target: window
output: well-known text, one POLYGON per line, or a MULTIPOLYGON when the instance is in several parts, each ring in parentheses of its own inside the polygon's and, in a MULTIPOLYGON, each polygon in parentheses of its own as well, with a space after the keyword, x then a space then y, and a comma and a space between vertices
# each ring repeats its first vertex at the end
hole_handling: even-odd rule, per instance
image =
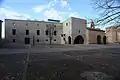
POLYGON ((54 31, 54 35, 56 36, 57 35, 57 31, 54 31))
POLYGON ((80 29, 79 32, 80 34, 80 29))
POLYGON ((53 26, 56 27, 56 25, 53 26))
POLYGON ((48 39, 44 40, 47 41, 48 41, 48 39))
POLYGON ((12 29, 12 35, 16 35, 16 29, 12 29))
POLYGON ((56 41, 56 39, 53 40, 56 41))
POLYGON ((12 42, 15 42, 15 39, 12 39, 12 42))
POLYGON ((39 42, 39 39, 37 39, 37 42, 39 42))
POLYGON ((61 37, 63 37, 63 34, 61 34, 61 37))
POLYGON ((66 36, 65 33, 64 36, 66 36))
POLYGON ((39 26, 39 24, 36 25, 39 26))
POLYGON ((40 35, 40 30, 37 30, 37 35, 40 35))
POLYGON ((28 24, 25 25, 28 26, 28 24))
POLYGON ((29 35, 29 30, 26 30, 26 35, 29 35))
POLYGON ((15 22, 13 22, 12 25, 15 26, 15 22))
POLYGON ((66 23, 66 26, 68 26, 68 23, 66 23))
POLYGON ((30 38, 25 38, 24 40, 25 44, 30 44, 30 38))
POLYGON ((48 35, 48 30, 46 30, 46 35, 48 35))

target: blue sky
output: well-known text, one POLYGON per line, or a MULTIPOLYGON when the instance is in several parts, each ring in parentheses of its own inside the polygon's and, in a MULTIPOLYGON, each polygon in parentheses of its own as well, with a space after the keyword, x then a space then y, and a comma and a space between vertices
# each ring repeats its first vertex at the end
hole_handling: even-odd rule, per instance
MULTIPOLYGON (((6 18, 11 19, 22 19, 39 20, 45 20, 45 21, 49 18, 55 19, 59 19, 59 20, 63 21, 72 16, 73 17, 77 17, 86 19, 86 17, 93 18, 95 18, 97 16, 97 12, 92 8, 94 6, 90 4, 92 0, 1 0, 0 1, 2 1, 2 4, 0 4, 0 19, 3 20, 6 18)), ((89 25, 88 26, 89 28, 89 25)))
POLYGON ((41 20, 46 20, 47 18, 60 19, 62 21, 71 16, 76 17, 84 18, 89 17, 95 17, 96 15, 96 13, 90 4, 92 0, 5 0, 1 3, 3 4, 0 6, 1 9, 0 9, 2 13, 0 15, 0 19, 7 18, 16 18, 20 19, 18 18, 25 19, 30 19, 34 20, 32 19, 41 20))

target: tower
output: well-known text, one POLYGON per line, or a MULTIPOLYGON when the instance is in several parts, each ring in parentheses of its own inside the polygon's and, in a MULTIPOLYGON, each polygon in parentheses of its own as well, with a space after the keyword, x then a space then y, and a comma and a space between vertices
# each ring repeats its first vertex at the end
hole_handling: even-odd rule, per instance
POLYGON ((91 20, 91 23, 90 28, 95 29, 95 26, 93 20, 91 20))

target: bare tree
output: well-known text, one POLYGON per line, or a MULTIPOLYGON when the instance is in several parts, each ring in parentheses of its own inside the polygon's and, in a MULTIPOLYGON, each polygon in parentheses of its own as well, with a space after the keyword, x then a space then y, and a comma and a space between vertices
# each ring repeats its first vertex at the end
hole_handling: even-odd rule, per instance
POLYGON ((113 24, 117 24, 120 25, 120 0, 92 0, 94 5, 94 7, 96 10, 96 11, 100 13, 100 16, 95 20, 97 25, 113 24))
POLYGON ((57 34, 55 32, 55 25, 53 24, 48 24, 47 28, 49 39, 51 45, 52 43, 53 35, 57 34))

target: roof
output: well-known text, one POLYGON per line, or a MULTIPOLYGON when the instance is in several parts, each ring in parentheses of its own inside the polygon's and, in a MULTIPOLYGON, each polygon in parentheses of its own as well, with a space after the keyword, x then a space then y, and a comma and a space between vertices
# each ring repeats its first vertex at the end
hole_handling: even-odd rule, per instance
POLYGON ((118 26, 112 26, 105 28, 107 29, 112 28, 116 28, 120 27, 120 25, 116 25, 118 26))
POLYGON ((54 22, 46 21, 42 21, 30 20, 23 20, 11 19, 5 19, 5 22, 7 20, 16 21, 20 21, 33 22, 39 22, 52 23, 57 23, 62 24, 59 22, 54 22))
POLYGON ((105 32, 104 30, 96 29, 89 28, 87 27, 88 30, 94 31, 105 32))

